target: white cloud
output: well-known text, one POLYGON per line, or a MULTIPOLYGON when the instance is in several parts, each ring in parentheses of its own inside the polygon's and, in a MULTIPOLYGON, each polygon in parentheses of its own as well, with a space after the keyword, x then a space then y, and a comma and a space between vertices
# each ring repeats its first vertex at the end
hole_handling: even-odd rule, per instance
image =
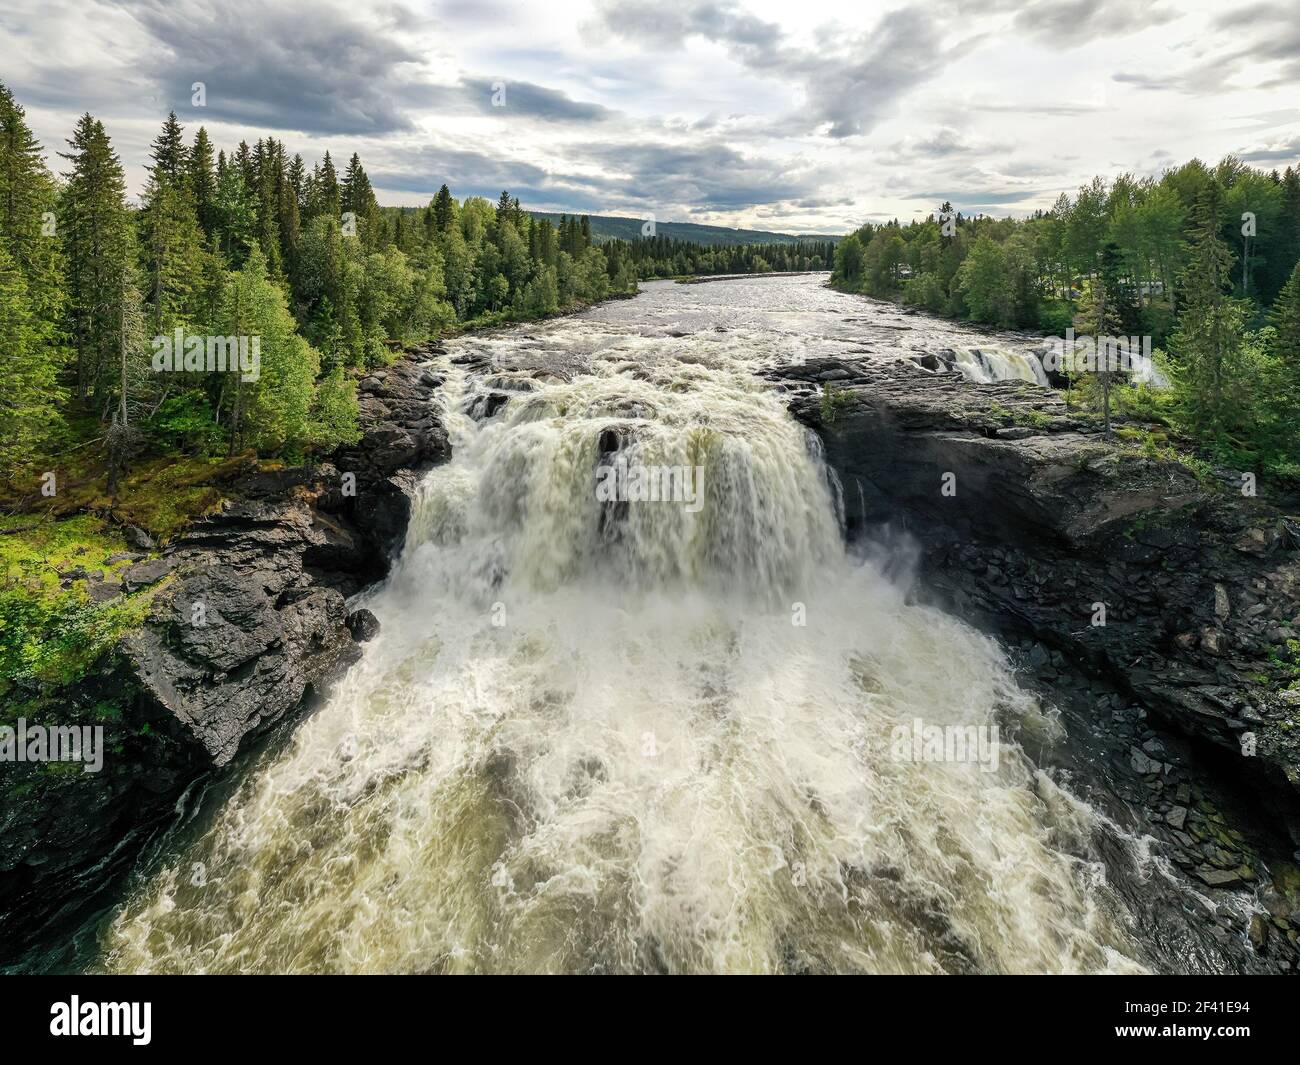
POLYGON ((138 189, 150 140, 172 106, 190 130, 202 123, 221 147, 270 133, 309 159, 360 152, 384 203, 420 203, 447 180, 459 195, 512 189, 531 206, 778 228, 840 232, 866 218, 911 217, 942 197, 1002 214, 1049 206, 1059 192, 1118 166, 1144 174, 1195 155, 1210 161, 1235 150, 1265 165, 1286 165, 1300 156, 1300 116, 1295 107, 1300 45, 1290 0, 1227 7, 1215 0, 1168 3, 1130 0, 897 0, 859 5, 810 0, 793 7, 783 0, 561 0, 543 5, 461 0, 286 0, 273 6, 252 0, 9 0, 0 16, 5 81, 24 105, 52 160, 83 110, 105 121, 138 189), (193 81, 206 82, 207 107, 189 106, 193 81), (497 83, 504 83, 504 107, 491 104, 497 83))

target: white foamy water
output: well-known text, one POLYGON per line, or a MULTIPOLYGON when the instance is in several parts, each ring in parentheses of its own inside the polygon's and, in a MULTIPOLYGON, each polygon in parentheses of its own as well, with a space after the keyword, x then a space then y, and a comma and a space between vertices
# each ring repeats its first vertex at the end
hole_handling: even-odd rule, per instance
POLYGON ((1032 354, 1023 351, 971 348, 962 347, 954 351, 953 367, 969 380, 980 383, 987 383, 1004 380, 1021 380, 1047 387, 1049 383, 1041 361, 1032 354))
POLYGON ((383 627, 353 670, 282 751, 256 766, 198 839, 134 893, 107 931, 105 968, 141 972, 1126 971, 1136 969, 1115 900, 1089 850, 1094 815, 1030 764, 1016 740, 1050 741, 1056 726, 1014 682, 996 645, 959 622, 908 601, 906 589, 844 551, 818 451, 751 370, 788 353, 803 319, 805 344, 845 342, 806 326, 824 296, 792 287, 807 304, 766 319, 721 285, 656 289, 646 298, 533 329, 451 345, 498 358, 497 384, 515 388, 504 410, 481 424, 463 414, 485 382, 454 368, 442 396, 455 457, 426 477, 405 549, 388 582, 366 598, 383 627), (703 506, 631 501, 622 520, 604 519, 595 489, 600 440, 614 432, 631 463, 704 467, 703 506), (976 763, 896 761, 893 729, 925 724, 999 727, 1003 742, 995 772, 976 763), (513 364, 550 366, 540 379, 513 364))

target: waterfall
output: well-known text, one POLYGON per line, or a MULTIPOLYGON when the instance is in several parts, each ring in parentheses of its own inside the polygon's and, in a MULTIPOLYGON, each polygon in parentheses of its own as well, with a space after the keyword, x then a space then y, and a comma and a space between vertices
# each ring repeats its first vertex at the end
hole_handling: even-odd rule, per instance
POLYGON ((1047 972, 1137 971, 1140 966, 1090 844, 1094 814, 1029 762, 1020 744, 1048 742, 1059 726, 1017 685, 997 644, 941 612, 912 602, 906 576, 845 552, 839 528, 842 494, 780 398, 751 373, 762 334, 650 336, 634 312, 607 312, 547 325, 541 346, 583 372, 539 375, 518 365, 518 338, 457 341, 493 356, 496 376, 530 381, 488 418, 478 400, 483 384, 452 364, 440 397, 455 456, 424 479, 404 550, 386 583, 363 597, 383 626, 363 657, 284 748, 264 755, 197 835, 138 887, 106 930, 103 969, 140 972, 1047 972), (702 469, 697 500, 600 499, 600 470, 621 459, 627 468, 702 469), (929 738, 980 737, 962 759, 929 738))
POLYGON ((953 353, 953 366, 967 379, 980 384, 1006 380, 1021 380, 1049 387, 1049 382, 1041 363, 1033 354, 1001 349, 970 348, 958 348, 953 353))

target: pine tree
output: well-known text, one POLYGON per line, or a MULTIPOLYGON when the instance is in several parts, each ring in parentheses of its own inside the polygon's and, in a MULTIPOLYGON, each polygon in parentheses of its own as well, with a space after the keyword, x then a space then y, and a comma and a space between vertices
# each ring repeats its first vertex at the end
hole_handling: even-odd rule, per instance
POLYGON ((317 213, 324 213, 338 221, 341 214, 340 192, 336 173, 329 152, 326 151, 317 176, 317 194, 318 198, 317 213))
POLYGON ((84 399, 107 390, 119 343, 119 326, 128 285, 133 289, 136 249, 131 216, 127 206, 124 171, 101 122, 88 113, 82 116, 69 142, 70 152, 60 154, 72 164, 61 203, 59 230, 66 260, 69 332, 76 354, 77 393, 84 399))
POLYGON ((151 172, 161 180, 174 185, 182 185, 188 181, 188 153, 185 147, 183 137, 183 130, 174 111, 169 114, 159 135, 153 143, 151 151, 153 162, 151 172))
POLYGON ((282 258, 287 269, 291 271, 301 237, 300 195, 303 172, 303 164, 300 156, 296 156, 289 163, 285 164, 283 145, 277 144, 278 157, 277 170, 279 177, 277 185, 277 227, 281 238, 282 258))
POLYGON ((205 237, 210 237, 215 230, 216 220, 215 204, 216 182, 212 145, 205 128, 200 126, 188 156, 188 182, 193 196, 197 217, 205 237))
POLYGON ((4 389, 0 391, 0 476, 11 481, 33 461, 42 443, 61 423, 60 404, 63 397, 58 386, 57 365, 50 359, 34 309, 28 295, 26 280, 17 263, 0 243, 0 334, 4 339, 5 362, 4 389))
POLYGON ((218 246, 223 257, 232 267, 240 267, 258 238, 257 206, 245 184, 242 167, 232 164, 221 168, 217 180, 214 202, 218 246))
POLYGON ((1213 181, 1203 189, 1195 209, 1194 246, 1181 282, 1183 309, 1169 346, 1178 363, 1178 383, 1185 419, 1192 432, 1204 442, 1221 450, 1227 445, 1251 386, 1241 360, 1249 311, 1245 301, 1230 299, 1226 294, 1232 283, 1231 271, 1235 257, 1221 237, 1223 212, 1222 189, 1213 181))
POLYGON ((444 183, 440 188, 433 202, 433 207, 437 232, 444 233, 449 229, 454 219, 454 206, 448 186, 444 183))
POLYGON ((58 339, 55 325, 61 316, 64 297, 61 251, 55 230, 57 193, 53 178, 45 164, 41 147, 27 123, 24 110, 4 85, 0 83, 0 241, 24 277, 27 298, 35 318, 33 324, 43 344, 54 346, 58 339))
POLYGON ((192 304, 203 275, 203 241, 189 184, 182 130, 173 112, 165 124, 151 151, 150 179, 144 195, 144 207, 141 213, 141 248, 148 286, 149 324, 154 334, 163 334, 189 323, 192 304))
POLYGON ((1270 323, 1277 332, 1273 348, 1289 367, 1291 376, 1298 384, 1296 395, 1300 398, 1300 263, 1298 263, 1274 304, 1270 317, 1270 323))
POLYGON ((367 176, 358 156, 355 152, 351 158, 340 188, 340 196, 343 211, 353 211, 358 219, 367 218, 377 205, 367 176))

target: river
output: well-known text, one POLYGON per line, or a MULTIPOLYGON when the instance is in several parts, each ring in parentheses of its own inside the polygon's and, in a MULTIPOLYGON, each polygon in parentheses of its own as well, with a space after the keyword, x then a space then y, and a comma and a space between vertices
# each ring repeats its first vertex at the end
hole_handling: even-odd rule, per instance
POLYGON ((449 342, 439 399, 454 458, 425 476, 405 546, 387 581, 359 597, 383 625, 364 657, 287 740, 263 751, 162 855, 101 929, 96 970, 141 972, 1135 972, 1149 964, 1125 901, 1093 847, 1103 818, 1024 753, 1061 737, 1057 713, 1018 686, 999 645, 957 620, 913 601, 906 560, 846 549, 837 518, 836 488, 810 435, 788 415, 782 395, 754 374, 765 365, 842 352, 884 358, 939 348, 968 352, 967 375, 1024 376, 1028 339, 986 334, 826 290, 822 276, 647 286, 639 296, 551 322, 449 342), (698 499, 609 503, 597 498, 597 471, 617 458, 632 468, 702 468, 698 499), (994 743, 994 757, 924 759, 897 738, 925 726, 994 743), (491 418, 476 417, 489 391, 511 397, 491 418))

